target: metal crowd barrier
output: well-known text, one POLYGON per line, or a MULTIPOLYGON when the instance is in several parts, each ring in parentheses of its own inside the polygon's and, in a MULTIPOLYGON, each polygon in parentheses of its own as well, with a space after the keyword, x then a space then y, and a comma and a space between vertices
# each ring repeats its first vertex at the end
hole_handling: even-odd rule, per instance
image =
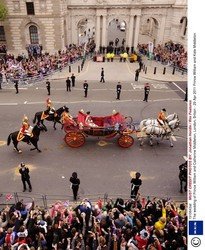
MULTIPOLYGON (((36 74, 33 76, 27 77, 29 76, 24 75, 22 76, 18 79, 20 87, 21 86, 27 86, 30 84, 31 84, 44 81, 51 76, 56 73, 60 72, 65 69, 71 66, 71 65, 76 63, 84 59, 84 60, 92 58, 93 54, 91 53, 87 53, 84 57, 82 56, 77 57, 72 63, 70 62, 66 63, 62 68, 59 68, 54 70, 50 70, 46 73, 41 76, 40 74, 36 74)), ((14 79, 11 75, 10 77, 6 77, 8 78, 2 82, 2 85, 10 85, 14 84, 14 79)))
MULTIPOLYGON (((119 198, 126 200, 130 199, 128 195, 126 194, 116 194, 108 193, 86 194, 80 194, 80 199, 77 200, 79 201, 73 201, 73 197, 70 195, 64 195, 58 194, 54 195, 42 194, 28 193, 30 194, 18 192, 11 193, 7 192, 1 192, 0 195, 0 209, 4 209, 7 205, 11 206, 16 203, 20 201, 24 203, 30 203, 34 200, 35 204, 45 209, 49 208, 54 204, 59 201, 63 204, 67 202, 67 204, 76 204, 76 205, 81 203, 83 199, 86 199, 92 202, 97 202, 100 198, 104 205, 107 201, 111 200, 115 201, 118 197, 119 198)), ((156 197, 160 199, 170 200, 174 201, 178 204, 185 202, 186 204, 186 197, 182 195, 176 196, 163 196, 147 195, 141 194, 141 198, 145 198, 147 200, 151 200, 156 197)))

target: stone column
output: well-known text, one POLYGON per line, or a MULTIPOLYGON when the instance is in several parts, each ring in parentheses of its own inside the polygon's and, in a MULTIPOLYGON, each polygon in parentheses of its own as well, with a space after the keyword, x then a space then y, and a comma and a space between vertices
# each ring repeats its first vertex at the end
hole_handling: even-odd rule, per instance
POLYGON ((129 47, 132 47, 133 33, 134 19, 134 15, 130 15, 129 28, 129 32, 128 43, 127 43, 129 47))
POLYGON ((95 17, 97 18, 96 25, 96 30, 95 39, 96 45, 96 49, 98 52, 100 45, 100 16, 98 15, 95 17))
POLYGON ((139 37, 140 27, 140 23, 141 15, 138 15, 136 16, 135 27, 134 42, 134 49, 136 49, 138 45, 139 37))
POLYGON ((103 14, 102 28, 102 46, 105 46, 106 48, 106 42, 107 32, 106 21, 106 17, 108 16, 104 15, 103 14))
POLYGON ((158 32, 158 37, 157 35, 158 38, 156 42, 156 46, 158 44, 162 44, 164 39, 165 24, 166 20, 166 16, 164 14, 161 19, 161 21, 160 28, 158 32))

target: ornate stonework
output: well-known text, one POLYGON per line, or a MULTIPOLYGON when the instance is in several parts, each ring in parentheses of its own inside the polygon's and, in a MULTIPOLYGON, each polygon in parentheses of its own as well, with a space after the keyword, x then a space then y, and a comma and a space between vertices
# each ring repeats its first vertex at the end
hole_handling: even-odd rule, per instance
POLYGON ((79 42, 78 25, 80 21, 84 19, 91 20, 94 26, 95 39, 98 47, 103 44, 106 45, 106 41, 110 39, 107 36, 107 31, 109 24, 113 19, 117 19, 126 23, 126 43, 135 47, 137 42, 142 43, 150 41, 163 42, 170 40, 184 44, 186 47, 186 36, 181 36, 183 27, 180 22, 181 18, 187 16, 187 0, 77 0, 69 0, 65 1, 59 0, 40 0, 30 1, 34 3, 35 15, 28 15, 27 13, 25 0, 5 0, 8 10, 8 17, 2 24, 5 30, 8 50, 16 54, 21 53, 30 39, 28 28, 30 24, 34 24, 38 29, 39 42, 43 45, 44 50, 50 52, 54 52, 64 48, 65 45, 79 42))

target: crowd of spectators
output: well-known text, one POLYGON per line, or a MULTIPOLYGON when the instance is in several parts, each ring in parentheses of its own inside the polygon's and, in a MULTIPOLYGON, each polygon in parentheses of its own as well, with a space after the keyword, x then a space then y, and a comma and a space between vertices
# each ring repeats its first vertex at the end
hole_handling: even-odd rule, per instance
MULTIPOLYGON (((176 67, 177 67, 180 69, 187 69, 187 52, 183 46, 177 43, 173 43, 171 40, 163 45, 158 44, 155 48, 154 46, 153 52, 152 59, 162 63, 162 64, 169 65, 176 67)), ((148 50, 148 44, 139 44, 139 46, 138 47, 140 52, 145 55, 148 55, 149 51, 148 50)))
POLYGON ((77 60, 81 59, 86 53, 90 53, 94 51, 95 45, 93 41, 92 41, 85 46, 76 46, 75 44, 71 44, 67 46, 65 51, 59 50, 57 54, 52 55, 48 53, 43 53, 45 54, 39 53, 33 54, 28 57, 25 56, 25 54, 18 55, 16 58, 14 55, 8 54, 0 59, 0 72, 5 76, 6 80, 14 78, 22 78, 20 79, 30 78, 35 76, 38 77, 42 77, 47 75, 51 73, 56 70, 60 70, 67 65, 73 63, 77 60))
POLYGON ((175 250, 187 250, 187 226, 186 205, 183 203, 176 206, 174 201, 154 198, 146 200, 139 195, 137 199, 124 200, 119 197, 114 203, 111 199, 104 203, 99 199, 95 204, 91 203, 88 199, 84 199, 79 205, 72 205, 65 201, 65 203, 58 201, 48 209, 44 209, 34 204, 34 201, 26 206, 22 201, 1 211, 0 220, 0 248, 4 250, 9 249, 16 249, 20 250, 27 249, 53 249, 66 250, 70 249, 93 250, 147 250, 164 250, 168 249, 175 250))

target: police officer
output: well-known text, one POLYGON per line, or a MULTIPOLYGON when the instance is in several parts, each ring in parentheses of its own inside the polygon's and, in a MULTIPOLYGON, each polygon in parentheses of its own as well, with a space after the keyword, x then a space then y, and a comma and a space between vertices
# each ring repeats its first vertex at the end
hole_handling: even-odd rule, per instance
POLYGON ((46 83, 46 87, 48 92, 48 95, 50 95, 50 90, 51 88, 49 80, 47 79, 46 83))
POLYGON ((72 83, 72 87, 75 87, 75 76, 76 75, 72 74, 71 79, 72 83))
POLYGON ((69 77, 68 76, 66 82, 66 86, 67 92, 68 90, 71 91, 71 81, 69 77))
POLYGON ((73 196, 74 200, 77 200, 78 191, 80 183, 80 179, 78 177, 76 172, 73 172, 71 178, 70 176, 71 187, 73 192, 73 196))
POLYGON ((104 77, 104 68, 102 68, 101 71, 101 78, 100 82, 104 82, 103 83, 105 82, 104 77))
POLYGON ((148 83, 147 82, 144 88, 144 100, 142 100, 147 102, 148 100, 148 96, 150 91, 150 87, 148 83))
POLYGON ((141 72, 143 65, 143 63, 141 59, 139 62, 139 71, 141 72))
POLYGON ((86 97, 87 97, 88 89, 88 84, 86 80, 85 79, 83 86, 85 95, 83 96, 86 97))
POLYGON ((116 88, 117 94, 117 98, 116 99, 120 100, 120 96, 122 87, 119 81, 116 88))
POLYGON ((142 180, 140 178, 141 175, 138 171, 135 176, 135 178, 132 178, 131 181, 131 198, 135 199, 138 193, 139 189, 142 184, 142 180))
POLYGON ((0 89, 2 89, 2 85, 1 87, 3 80, 3 75, 0 71, 0 89))
POLYGON ((135 72, 135 81, 138 81, 139 73, 140 72, 138 68, 135 72))
POLYGON ((29 187, 29 192, 33 191, 32 190, 32 187, 30 181, 29 169, 26 167, 25 166, 24 162, 21 162, 20 166, 22 167, 19 169, 19 173, 21 174, 21 178, 23 185, 23 192, 27 191, 26 190, 26 181, 29 187))
POLYGON ((14 86, 16 90, 16 94, 20 93, 19 92, 18 87, 18 83, 19 85, 18 79, 14 79, 14 86))

